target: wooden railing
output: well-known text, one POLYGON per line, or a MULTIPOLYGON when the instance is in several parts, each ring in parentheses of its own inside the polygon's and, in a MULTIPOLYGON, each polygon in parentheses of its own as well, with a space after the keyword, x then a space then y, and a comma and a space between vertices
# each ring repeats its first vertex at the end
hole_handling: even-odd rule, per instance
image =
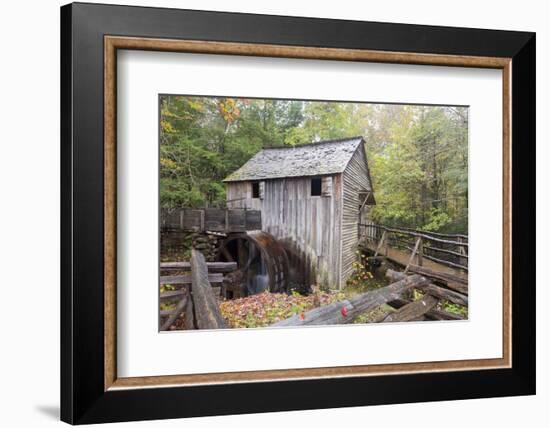
POLYGON ((392 247, 400 250, 408 251, 411 253, 410 260, 406 268, 416 259, 416 264, 421 267, 423 263, 423 258, 454 268, 468 271, 468 236, 461 234, 446 234, 402 228, 389 227, 380 225, 373 223, 359 224, 359 236, 360 240, 369 241, 376 244, 376 249, 375 256, 382 253, 388 254, 388 247, 392 247))
POLYGON ((257 210, 241 209, 222 209, 216 208, 196 209, 180 208, 178 209, 162 209, 160 213, 160 225, 162 229, 184 230, 186 231, 201 232, 206 231, 227 233, 232 232, 242 232, 252 230, 261 230, 262 226, 261 211, 257 210))
POLYGON ((190 262, 175 262, 161 263, 160 292, 160 302, 172 302, 176 304, 175 308, 159 311, 159 327, 161 331, 169 330, 184 311, 185 330, 199 328, 203 329, 224 328, 225 323, 220 313, 212 287, 221 286, 224 279, 224 274, 229 273, 237 269, 237 262, 206 262, 201 252, 192 249, 192 256, 190 262), (173 273, 170 275, 161 275, 165 273, 173 273), (171 289, 166 289, 168 284, 171 289))

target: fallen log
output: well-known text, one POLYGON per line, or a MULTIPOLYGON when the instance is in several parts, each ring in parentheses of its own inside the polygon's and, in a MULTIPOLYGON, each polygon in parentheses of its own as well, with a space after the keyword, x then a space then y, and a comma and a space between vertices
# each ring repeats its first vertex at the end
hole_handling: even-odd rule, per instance
POLYGON ((204 255, 193 248, 191 258, 192 294, 196 325, 198 329, 213 329, 226 328, 226 324, 220 311, 212 290, 211 284, 208 279, 208 272, 205 260, 204 255))
POLYGON ((438 299, 430 295, 425 295, 423 298, 409 303, 405 305, 396 311, 391 313, 386 317, 384 318, 383 322, 402 322, 422 319, 424 315, 436 306, 438 299))
MULTIPOLYGON (((468 298, 467 296, 452 290, 434 285, 428 281, 416 287, 417 288, 433 296, 438 298, 447 300, 453 303, 465 306, 468 306, 468 298)), ((401 280, 407 276, 403 273, 394 271, 389 268, 385 275, 392 280, 401 280)))
POLYGON ((418 275, 412 275, 380 289, 370 291, 363 293, 348 300, 344 300, 316 308, 301 314, 296 314, 291 317, 273 324, 271 326, 276 327, 310 325, 327 325, 351 323, 360 315, 373 309, 387 302, 398 299, 404 291, 424 284, 428 284, 428 280, 418 275))

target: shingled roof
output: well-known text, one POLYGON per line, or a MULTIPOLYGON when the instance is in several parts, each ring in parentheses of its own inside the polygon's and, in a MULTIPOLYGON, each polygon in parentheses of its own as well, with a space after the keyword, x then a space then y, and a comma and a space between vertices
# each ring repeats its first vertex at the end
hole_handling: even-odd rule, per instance
POLYGON ((290 147, 286 146, 262 149, 240 168, 223 180, 226 182, 273 179, 278 178, 325 175, 342 173, 359 145, 363 140, 361 136, 345 139, 324 141, 290 147))

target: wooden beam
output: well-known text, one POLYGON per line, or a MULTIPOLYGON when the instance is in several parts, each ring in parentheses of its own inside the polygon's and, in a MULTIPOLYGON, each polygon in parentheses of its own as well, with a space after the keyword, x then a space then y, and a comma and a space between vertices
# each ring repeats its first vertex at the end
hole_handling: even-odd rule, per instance
POLYGON ((463 247, 468 248, 468 242, 462 242, 454 241, 446 239, 437 238, 426 233, 418 231, 407 230, 401 229, 391 228, 383 226, 379 226, 385 231, 392 232, 417 237, 421 237, 427 240, 446 244, 450 244, 454 245, 458 247, 463 247))
MULTIPOLYGON (((237 269, 237 263, 233 261, 234 262, 208 262, 206 263, 209 273, 226 273, 231 272, 237 269)), ((171 270, 190 271, 191 267, 190 262, 164 262, 160 264, 161 270, 171 270)))
POLYGON ((194 309, 193 302, 192 298, 189 298, 188 304, 186 305, 185 314, 184 326, 186 330, 191 330, 196 329, 195 322, 194 309))
MULTIPOLYGON (((425 314, 424 318, 428 320, 464 320, 464 318, 460 315, 445 311, 433 308, 425 314)), ((386 303, 393 308, 398 309, 410 303, 412 301, 400 298, 386 303)))
POLYGON ((174 311, 170 314, 168 318, 162 325, 160 329, 161 331, 165 331, 169 329, 174 323, 180 315, 185 309, 186 306, 188 302, 188 297, 184 296, 177 305, 174 311))
POLYGON ((424 316, 430 320, 438 320, 436 321, 445 320, 456 321, 460 320, 464 320, 464 317, 461 316, 457 314, 442 310, 434 309, 432 309, 432 310, 426 313, 424 316))
POLYGON ((468 279, 463 277, 458 276, 443 272, 439 272, 423 267, 415 265, 411 265, 409 269, 412 272, 417 273, 423 276, 426 276, 446 282, 454 282, 463 284, 468 285, 468 279))
MULTIPOLYGON (((436 247, 430 246, 424 248, 428 249, 426 250, 432 251, 439 252, 456 256, 461 258, 468 259, 468 255, 467 255, 463 253, 436 247)), ((461 246, 459 250, 464 250, 461 246)))
MULTIPOLYGON (((164 285, 169 284, 173 285, 188 284, 192 283, 192 274, 186 274, 182 275, 160 276, 160 285, 164 285)), ((209 282, 214 283, 223 283, 223 274, 219 273, 212 273, 207 276, 209 282)))
POLYGON ((226 258, 229 262, 237 264, 229 251, 226 247, 222 245, 221 247, 221 251, 222 253, 226 258))
POLYGON ((365 198, 359 209, 358 213, 360 214, 366 203, 369 197, 371 192, 365 192, 365 198))
POLYGON ((382 322, 402 322, 409 321, 421 318, 428 312, 436 306, 438 299, 430 295, 426 295, 421 299, 417 300, 407 304, 396 311, 388 315, 382 322))
POLYGON ((460 270, 468 271, 468 266, 463 265, 452 262, 438 258, 429 255, 424 253, 423 256, 425 258, 440 264, 443 264, 453 268, 462 269, 460 270))
POLYGON ((418 287, 420 289, 433 296, 450 301, 450 302, 467 307, 468 305, 468 297, 460 293, 441 287, 432 284, 422 285, 418 287))
POLYGON ((187 294, 187 290, 183 287, 182 289, 170 291, 166 291, 160 294, 160 298, 162 301, 162 299, 166 300, 167 299, 178 298, 183 295, 187 294))
POLYGON ((194 306, 195 320, 198 329, 213 329, 226 328, 226 324, 224 319, 220 312, 218 304, 213 293, 211 285, 208 278, 208 273, 205 259, 203 254, 193 248, 191 259, 192 293, 192 298, 194 306))
POLYGON ((448 281, 444 283, 446 286, 454 291, 455 291, 464 295, 468 295, 469 291, 467 283, 466 285, 461 283, 449 281, 448 281))

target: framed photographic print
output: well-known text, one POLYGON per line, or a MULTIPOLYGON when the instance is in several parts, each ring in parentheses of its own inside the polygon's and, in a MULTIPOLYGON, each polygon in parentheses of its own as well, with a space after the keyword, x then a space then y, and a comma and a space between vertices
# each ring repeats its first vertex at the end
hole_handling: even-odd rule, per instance
POLYGON ((61 7, 62 99, 62 277, 61 310, 62 420, 75 424, 535 394, 535 264, 534 259, 535 35, 531 33, 88 4, 76 4, 61 7))

